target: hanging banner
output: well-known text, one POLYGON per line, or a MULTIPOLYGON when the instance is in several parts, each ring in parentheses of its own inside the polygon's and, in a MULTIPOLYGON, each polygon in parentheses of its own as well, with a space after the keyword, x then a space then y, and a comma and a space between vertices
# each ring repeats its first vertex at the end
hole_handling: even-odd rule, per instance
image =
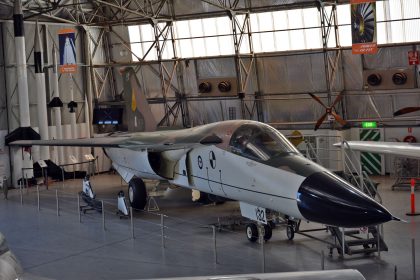
POLYGON ((376 0, 351 0, 351 18, 352 40, 352 54, 377 54, 377 44, 376 11, 376 0))
POLYGON ((75 38, 75 29, 62 29, 58 31, 59 43, 60 62, 59 69, 60 73, 76 73, 77 71, 76 59, 75 38))

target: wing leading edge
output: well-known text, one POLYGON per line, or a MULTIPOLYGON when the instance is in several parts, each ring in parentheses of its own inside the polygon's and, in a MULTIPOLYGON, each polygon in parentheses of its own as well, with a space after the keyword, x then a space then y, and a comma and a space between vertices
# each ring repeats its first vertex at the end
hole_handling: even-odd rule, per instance
POLYGON ((114 136, 109 136, 93 138, 56 140, 20 140, 9 143, 10 146, 26 147, 35 146, 57 146, 90 147, 115 148, 123 148, 137 151, 146 149, 153 151, 162 151, 180 149, 188 149, 200 146, 218 144, 222 142, 222 139, 213 134, 207 135, 192 135, 189 133, 181 133, 174 131, 166 131, 164 132, 138 133, 114 136))
POLYGON ((101 137, 99 138, 73 139, 61 140, 55 139, 57 140, 22 140, 16 141, 9 143, 9 146, 18 146, 22 147, 35 146, 63 146, 86 147, 118 147, 127 141, 128 137, 101 137))
MULTIPOLYGON (((365 141, 348 141, 344 142, 344 148, 350 148, 351 150, 365 152, 369 152, 383 154, 388 154, 395 155, 403 157, 416 158, 420 158, 420 144, 416 143, 394 142, 387 142, 365 141)), ((343 144, 342 142, 333 145, 340 148, 343 144)))

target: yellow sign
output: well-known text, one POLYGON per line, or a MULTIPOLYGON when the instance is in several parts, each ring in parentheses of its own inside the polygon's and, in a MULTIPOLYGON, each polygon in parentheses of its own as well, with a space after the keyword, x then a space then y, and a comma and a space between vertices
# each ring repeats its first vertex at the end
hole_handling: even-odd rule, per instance
POLYGON ((301 132, 295 130, 295 131, 291 132, 293 133, 288 137, 291 143, 296 147, 301 143, 303 142, 304 138, 301 132))

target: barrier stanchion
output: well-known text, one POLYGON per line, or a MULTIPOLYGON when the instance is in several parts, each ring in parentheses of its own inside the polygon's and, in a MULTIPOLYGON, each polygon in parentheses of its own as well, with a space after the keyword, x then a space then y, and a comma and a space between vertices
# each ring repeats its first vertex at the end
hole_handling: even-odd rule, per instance
POLYGON ((81 213, 80 202, 80 198, 79 194, 75 194, 77 195, 77 205, 78 203, 77 208, 79 219, 79 223, 81 223, 81 213))
POLYGON ((56 189, 56 208, 57 216, 60 216, 59 209, 59 202, 58 193, 58 189, 56 189))
POLYGON ((216 234, 216 228, 213 224, 212 228, 213 236, 213 242, 214 258, 214 263, 217 264, 218 264, 217 255, 217 251, 216 234))
POLYGON ((133 216, 133 209, 130 205, 130 217, 131 231, 131 235, 132 239, 135 239, 134 229, 133 216))
POLYGON ((397 280, 397 267, 395 264, 394 271, 394 280, 397 280))
POLYGON ((48 169, 46 169, 45 172, 45 179, 46 185, 46 189, 47 191, 49 187, 48 174, 48 169))
POLYGON ((416 280, 416 267, 415 250, 415 239, 412 239, 412 258, 413 274, 413 280, 416 280))
POLYGON ((164 223, 164 215, 162 214, 160 214, 161 218, 161 240, 162 248, 165 248, 165 233, 164 226, 165 228, 164 223))
POLYGON ((380 259, 381 254, 380 245, 380 228, 378 224, 376 231, 377 229, 377 250, 378 256, 380 259))
POLYGON ((37 209, 39 213, 40 210, 40 199, 39 186, 38 185, 36 186, 37 190, 37 209))
POLYGON ((23 192, 22 188, 23 180, 23 176, 20 185, 19 183, 20 193, 20 202, 22 206, 23 204, 23 192))
POLYGON ((26 194, 30 193, 29 192, 29 180, 28 182, 27 174, 23 175, 25 176, 25 182, 26 194))
POLYGON ((406 213, 406 215, 411 216, 415 216, 420 215, 420 213, 416 212, 415 205, 415 180, 413 177, 410 181, 411 190, 410 199, 411 208, 409 213, 406 213))
POLYGON ((62 173, 61 171, 62 175, 62 187, 64 190, 64 179, 65 181, 64 174, 64 168, 65 167, 61 166, 61 169, 62 173))
POLYGON ((325 259, 324 252, 325 251, 321 250, 321 270, 325 270, 325 259))
POLYGON ((258 225, 259 240, 261 248, 261 253, 262 269, 262 273, 265 273, 265 253, 264 242, 265 244, 264 237, 264 230, 262 225, 258 225))
POLYGON ((102 207, 102 226, 104 232, 106 230, 105 225, 105 214, 104 203, 102 199, 101 203, 102 207))

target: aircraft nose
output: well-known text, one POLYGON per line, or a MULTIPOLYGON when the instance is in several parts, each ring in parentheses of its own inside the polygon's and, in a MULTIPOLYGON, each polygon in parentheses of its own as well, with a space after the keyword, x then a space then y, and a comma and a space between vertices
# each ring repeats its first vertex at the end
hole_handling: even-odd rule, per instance
POLYGON ((317 222, 328 225, 349 228, 376 225, 392 220, 393 216, 383 206, 360 191, 335 175, 325 172, 319 172, 309 175, 302 183, 297 193, 298 208, 304 218, 308 220, 317 222))

